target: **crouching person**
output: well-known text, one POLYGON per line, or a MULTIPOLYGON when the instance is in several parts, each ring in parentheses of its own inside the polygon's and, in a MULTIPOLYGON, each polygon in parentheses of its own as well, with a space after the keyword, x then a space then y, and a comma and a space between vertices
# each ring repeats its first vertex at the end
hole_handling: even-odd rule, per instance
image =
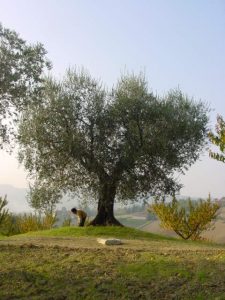
POLYGON ((87 215, 84 211, 74 208, 73 209, 72 207, 71 212, 77 216, 79 224, 78 222, 78 225, 79 227, 83 227, 84 226, 87 215))

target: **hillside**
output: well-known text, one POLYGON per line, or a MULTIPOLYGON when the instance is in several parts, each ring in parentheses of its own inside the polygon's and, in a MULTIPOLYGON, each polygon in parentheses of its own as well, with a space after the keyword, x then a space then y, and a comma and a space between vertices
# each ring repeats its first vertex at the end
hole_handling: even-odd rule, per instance
MULTIPOLYGON (((10 211, 11 212, 16 213, 31 212, 32 210, 27 201, 27 195, 28 189, 24 188, 18 188, 14 186, 7 184, 0 184, 0 196, 3 197, 7 195, 8 204, 7 207, 10 211)), ((58 208, 67 207, 65 208, 69 209, 74 206, 78 205, 78 200, 76 197, 72 198, 68 195, 64 195, 61 200, 57 207, 58 208)))
POLYGON ((16 213, 20 213, 24 211, 29 211, 31 210, 28 204, 26 199, 27 189, 25 188, 18 188, 11 185, 5 184, 0 184, 0 196, 3 196, 7 195, 8 205, 9 210, 14 212, 16 213))
POLYGON ((194 243, 152 234, 129 228, 119 228, 115 227, 105 228, 87 228, 67 227, 6 238, 0 237, 0 263, 1 267, 0 278, 1 287, 0 292, 0 299, 103 299, 108 300, 117 299, 224 299, 225 291, 225 247, 219 245, 202 242, 194 243), (120 237, 124 243, 120 246, 103 246, 97 242, 97 237, 120 237))

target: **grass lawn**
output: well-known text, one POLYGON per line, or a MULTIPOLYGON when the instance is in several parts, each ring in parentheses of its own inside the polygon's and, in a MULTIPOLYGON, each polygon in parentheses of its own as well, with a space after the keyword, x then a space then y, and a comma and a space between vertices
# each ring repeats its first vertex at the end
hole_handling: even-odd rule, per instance
POLYGON ((0 233, 0 240, 6 239, 7 237, 3 235, 0 233))
POLYGON ((32 233, 1 239, 0 244, 0 299, 103 299, 107 300, 114 299, 219 299, 225 299, 225 247, 204 242, 189 242, 168 238, 128 228, 107 227, 109 228, 95 227, 80 228, 72 227, 64 228, 32 233), (120 237, 125 243, 120 246, 104 246, 97 243, 96 237, 120 237))
POLYGON ((93 227, 95 226, 81 227, 72 226, 70 227, 65 227, 57 228, 49 230, 32 232, 18 236, 19 238, 27 236, 27 237, 36 236, 36 237, 41 236, 41 237, 45 236, 54 237, 60 236, 81 237, 85 236, 90 237, 114 237, 130 239, 136 239, 165 240, 173 240, 172 238, 159 235, 147 232, 141 231, 140 230, 128 227, 119 227, 115 226, 103 227, 93 227))

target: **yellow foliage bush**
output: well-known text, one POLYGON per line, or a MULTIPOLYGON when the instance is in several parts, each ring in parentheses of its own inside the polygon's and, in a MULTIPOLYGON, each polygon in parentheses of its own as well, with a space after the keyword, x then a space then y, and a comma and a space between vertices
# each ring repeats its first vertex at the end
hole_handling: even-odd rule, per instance
POLYGON ((19 215, 17 222, 17 223, 20 233, 25 233, 30 231, 34 231, 41 230, 43 229, 42 222, 40 217, 34 214, 24 214, 20 216, 19 215))
POLYGON ((199 239, 202 232, 209 229, 213 227, 212 220, 216 218, 216 214, 219 208, 219 204, 211 202, 210 195, 207 200, 192 201, 189 199, 187 209, 180 207, 179 203, 175 197, 173 198, 172 202, 168 203, 163 202, 155 200, 155 203, 150 206, 149 211, 154 212, 159 218, 161 222, 161 226, 164 228, 173 230, 175 233, 185 240, 190 239, 194 240, 199 239))

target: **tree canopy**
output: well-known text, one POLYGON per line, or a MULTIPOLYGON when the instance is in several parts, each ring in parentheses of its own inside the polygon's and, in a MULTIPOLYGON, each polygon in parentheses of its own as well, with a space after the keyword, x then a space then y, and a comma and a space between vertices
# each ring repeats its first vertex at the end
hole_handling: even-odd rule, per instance
POLYGON ((94 79, 84 71, 69 70, 62 81, 58 81, 52 78, 47 78, 41 100, 38 105, 30 106, 23 114, 19 128, 20 154, 20 161, 24 163, 26 169, 40 180, 54 183, 57 188, 68 191, 86 190, 98 199, 98 214, 91 224, 96 225, 120 224, 115 220, 113 213, 114 199, 121 200, 131 199, 147 193, 155 194, 159 193, 171 194, 180 189, 180 185, 173 177, 174 172, 183 172, 197 160, 204 146, 207 133, 207 108, 200 102, 196 102, 183 95, 181 91, 177 90, 170 91, 165 97, 159 97, 148 91, 148 84, 144 76, 127 75, 121 77, 116 86, 111 91, 104 88, 100 82, 94 79))
POLYGON ((214 132, 209 132, 209 138, 211 142, 215 145, 219 147, 220 153, 216 152, 214 152, 210 150, 210 157, 212 157, 212 158, 222 162, 225 162, 225 122, 222 117, 223 116, 218 115, 217 118, 216 130, 216 134, 212 133, 214 132))
POLYGON ((33 208, 40 213, 44 213, 46 215, 51 215, 55 212, 56 206, 59 202, 62 196, 60 192, 54 185, 52 186, 48 184, 45 184, 42 182, 35 181, 33 185, 30 185, 30 187, 29 192, 27 196, 29 205, 33 208))
POLYGON ((50 68, 50 64, 46 57, 46 51, 41 43, 34 45, 29 45, 25 40, 21 39, 17 33, 6 28, 4 28, 0 23, 0 102, 0 145, 2 148, 5 143, 10 141, 11 134, 15 133, 15 123, 18 119, 19 114, 29 103, 40 100, 40 93, 42 89, 43 77, 43 73, 45 69, 50 68))

